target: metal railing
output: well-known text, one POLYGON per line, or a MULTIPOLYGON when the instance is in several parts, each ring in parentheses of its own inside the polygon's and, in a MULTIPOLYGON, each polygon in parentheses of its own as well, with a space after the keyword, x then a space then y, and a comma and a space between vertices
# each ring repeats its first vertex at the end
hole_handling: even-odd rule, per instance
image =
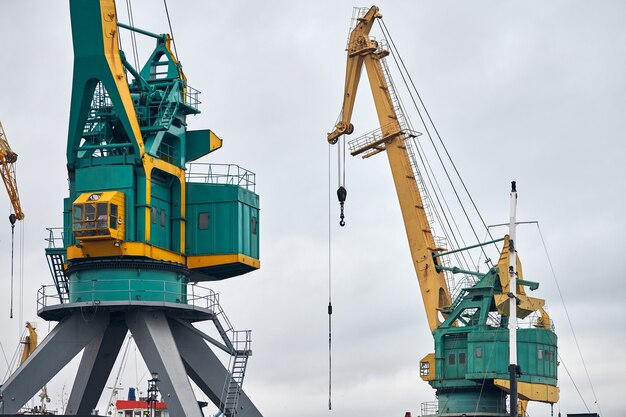
POLYGON ((186 88, 185 95, 185 99, 184 103, 188 106, 189 106, 197 110, 201 101, 199 100, 199 96, 201 92, 193 87, 187 86, 186 88))
MULTIPOLYGON (((455 400, 454 405, 456 409, 472 410, 467 412, 467 416, 482 415, 486 412, 491 413, 488 415, 499 416, 506 416, 509 415, 505 412, 500 413, 490 411, 504 408, 508 411, 508 405, 506 401, 488 400, 481 400, 477 405, 476 401, 468 400, 463 401, 455 400)), ((430 402, 425 402, 421 404, 421 417, 443 415, 447 413, 445 403, 442 410, 438 401, 432 401, 430 402)))
POLYGON ((49 235, 45 240, 48 244, 48 248, 64 248, 64 227, 50 227, 45 229, 48 231, 49 235))
MULTIPOLYGON (((78 283, 80 290, 72 289, 71 294, 71 300, 81 300, 76 302, 98 304, 102 302, 111 301, 117 302, 122 301, 133 302, 142 301, 183 304, 216 312, 221 310, 219 303, 219 295, 209 288, 181 283, 175 283, 157 280, 128 279, 130 280, 101 280, 83 281, 78 283), (107 289, 98 288, 100 284, 109 284, 107 289), (171 287, 178 287, 179 291, 173 291, 171 287), (119 288, 110 288, 117 284, 119 288), (150 284, 154 288, 146 288, 150 284), (84 290, 90 284, 90 288, 84 290), (123 283, 123 288, 119 287, 123 283), (141 298, 136 297, 141 294, 141 298)), ((61 304, 61 300, 55 285, 44 285, 38 290, 37 297, 38 310, 54 305, 61 304)))
POLYGON ((216 184, 230 184, 239 186, 255 192, 256 180, 256 174, 237 165, 231 164, 188 163, 186 167, 187 168, 186 177, 186 182, 194 182, 216 184))

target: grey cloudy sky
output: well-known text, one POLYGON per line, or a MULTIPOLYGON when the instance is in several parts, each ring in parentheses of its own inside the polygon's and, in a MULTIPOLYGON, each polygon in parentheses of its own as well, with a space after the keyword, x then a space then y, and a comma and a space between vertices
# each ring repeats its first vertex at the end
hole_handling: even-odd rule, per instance
MULTIPOLYGON (((290 1, 246 2, 189 1, 169 3, 178 52, 191 86, 202 91, 202 114, 188 121, 191 128, 210 128, 224 139, 224 147, 206 161, 238 164, 256 172, 262 207, 262 270, 212 286, 236 327, 253 329, 254 347, 245 388, 265 416, 377 415, 401 416, 406 410, 418 415, 420 402, 434 400, 434 392, 418 378, 417 361, 433 349, 385 156, 347 162, 347 227, 339 231, 333 199, 333 412, 327 411, 328 149, 324 135, 332 128, 340 108, 345 67, 345 44, 353 2, 326 0, 307 3, 290 1)), ((559 282, 603 415, 619 415, 626 364, 621 357, 626 340, 622 295, 626 289, 620 264, 625 252, 620 238, 626 233, 624 183, 626 178, 624 133, 626 129, 626 3, 619 1, 542 1, 508 2, 475 0, 470 2, 382 1, 378 3, 387 25, 434 120, 488 224, 507 221, 509 180, 517 179, 520 193, 518 211, 521 220, 539 220, 559 282)), ((36 290, 52 282, 44 256, 45 227, 61 225, 62 198, 67 194, 65 152, 73 61, 67 1, 0 0, 0 34, 3 41, 0 69, 0 116, 13 149, 19 154, 18 181, 26 219, 24 223, 23 303, 16 303, 16 318, 9 320, 10 229, 8 223, 0 237, 0 275, 2 279, 0 341, 10 357, 26 320, 36 320, 43 335, 49 326, 36 316, 36 290)), ((561 356, 591 411, 597 411, 565 312, 535 228, 520 229, 521 253, 527 278, 542 282, 538 296, 546 299, 559 336, 561 356)), ((135 25, 158 33, 168 29, 161 1, 134 0, 135 25)), ((369 90, 360 89, 354 115, 355 137, 377 127, 369 90)), ((561 365, 561 402, 554 411, 584 412, 584 405, 561 365)), ((71 368, 56 376, 49 388, 57 407, 72 385, 71 368)), ((124 375, 123 386, 134 385, 144 372, 132 364, 124 375)), ((549 409, 538 404, 529 410, 532 416, 547 415, 549 409)), ((125 2, 118 1, 120 20, 125 21, 125 2)), ((0 197, 5 215, 10 214, 7 197, 0 197)), ((0 374, 4 374, 5 362, 0 357, 0 374)))

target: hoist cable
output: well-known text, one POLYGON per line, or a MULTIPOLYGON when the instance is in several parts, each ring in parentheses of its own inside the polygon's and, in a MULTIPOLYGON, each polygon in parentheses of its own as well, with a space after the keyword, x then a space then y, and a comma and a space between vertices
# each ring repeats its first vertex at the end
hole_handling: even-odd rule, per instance
POLYGON ((12 320, 13 316, 14 292, 14 235, 15 237, 14 230, 14 223, 11 226, 11 233, 12 237, 11 242, 11 261, 10 284, 10 317, 12 320))
POLYGON ((327 309, 328 315, 328 409, 332 411, 332 241, 331 237, 332 231, 331 208, 332 201, 331 192, 332 188, 331 181, 331 144, 328 144, 328 224, 328 305, 327 309))
MULTIPOLYGON (((467 195, 483 225, 488 232, 491 239, 493 240, 488 228, 469 191, 447 149, 421 97, 406 67, 402 58, 398 52, 397 48, 383 20, 380 18, 380 24, 383 29, 397 55, 418 98, 432 127, 440 142, 449 160, 467 195)), ((462 203, 450 178, 444 166, 444 170, 462 207, 464 213, 477 240, 479 239, 462 203)), ((421 118, 423 121, 423 119, 416 103, 411 93, 410 95, 421 118)), ((427 128, 426 129, 429 137, 434 147, 434 142, 427 128)), ((438 156, 443 166, 443 162, 436 148, 435 149, 438 156)), ((484 253, 484 247, 480 248, 484 253)))
MULTIPOLYGON (((139 63, 139 58, 136 37, 136 33, 132 30, 130 35, 131 39, 131 47, 133 54, 133 58, 136 70, 140 72, 139 63)), ((134 16, 133 14, 131 0, 126 0, 127 11, 129 20, 130 27, 135 27, 134 20, 134 16)), ((121 36, 120 39, 121 42, 121 36)))
POLYGON ((549 253, 542 233, 538 222, 536 223, 539 234, 553 278, 555 282, 559 296, 561 300, 567 320, 575 342, 576 346, 592 392, 594 399, 594 401, 598 408, 599 414, 603 415, 599 405, 593 384, 590 377, 578 340, 576 336, 570 316, 563 297, 549 253))
POLYGON ((565 370, 581 400, 587 411, 587 412, 591 412, 581 393, 572 376, 564 362, 561 355, 559 354, 558 353, 558 357, 565 370))
MULTIPOLYGON (((401 57, 390 34, 381 18, 379 24, 384 34, 389 40, 392 47, 392 56, 396 61, 396 55, 405 71, 400 70, 400 74, 407 88, 410 97, 432 145, 447 178, 466 218, 471 229, 478 243, 481 243, 462 201, 439 152, 439 151, 432 137, 430 130, 410 89, 404 73, 406 72, 409 79, 411 79, 401 57)), ((416 89, 415 90, 421 103, 425 110, 424 104, 416 89)), ((433 120, 429 118, 431 126, 434 127, 433 120)), ((484 253, 484 249, 481 245, 481 249, 484 253)), ((396 65, 400 68, 400 64, 396 65)))
POLYGON ((167 4, 167 0, 164 0, 164 5, 168 22, 170 32, 174 49, 175 56, 178 61, 179 58, 177 57, 179 57, 177 52, 175 39, 172 27, 168 8, 167 4))
POLYGON ((20 221, 19 250, 19 295, 19 323, 23 323, 24 297, 24 220, 20 221))
MULTIPOLYGON (((426 188, 426 197, 430 200, 443 231, 446 238, 451 244, 455 244, 457 248, 459 248, 467 246, 461 234, 457 223, 453 216, 446 199, 437 180, 431 165, 427 158, 425 153, 419 141, 412 139, 416 146, 417 153, 426 169, 426 176, 433 191, 439 190, 439 193, 434 192, 438 204, 436 206, 426 188), (459 245, 459 242, 453 229, 446 213, 446 208, 459 234, 459 237, 463 246, 459 245), (438 206, 445 220, 445 224, 442 222, 437 210, 438 206), (446 223, 453 240, 449 237, 445 227, 446 223), (440 195, 444 203, 443 205, 440 199, 440 195)), ((406 88, 409 89, 408 84, 405 78, 397 58, 396 59, 397 49, 395 54, 391 54, 402 77, 406 88)), ((466 269, 470 269, 464 252, 460 252, 460 255, 463 260, 461 263, 459 256, 457 254, 455 257, 460 265, 464 265, 466 269)), ((406 111, 404 111, 402 101, 396 93, 401 111, 405 113, 404 118, 409 128, 413 130, 411 122, 406 116, 406 111)), ((430 134, 421 115, 418 108, 417 110, 421 120, 425 127, 429 136, 430 134)), ((397 91, 395 84, 390 76, 391 89, 392 88, 397 91)), ((470 257, 475 269, 478 269, 477 265, 471 257, 470 257)), ((419 170, 416 166, 416 169, 421 178, 421 174, 419 170)), ((443 162, 440 160, 443 167, 443 162)))

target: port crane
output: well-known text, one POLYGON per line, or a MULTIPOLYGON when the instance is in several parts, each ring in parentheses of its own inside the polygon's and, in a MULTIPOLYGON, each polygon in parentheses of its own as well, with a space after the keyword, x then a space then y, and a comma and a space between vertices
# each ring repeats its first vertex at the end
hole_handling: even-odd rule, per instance
POLYGON ((404 223, 412 261, 419 285, 429 327, 434 339, 434 353, 427 354, 419 363, 420 376, 436 390, 438 403, 422 405, 422 416, 508 416, 506 397, 511 388, 509 377, 512 372, 518 377, 517 387, 518 403, 511 406, 511 415, 525 412, 528 400, 552 403, 558 402, 557 371, 557 337, 552 328, 550 317, 543 308, 545 300, 527 296, 526 287, 534 291, 540 284, 523 279, 520 260, 514 256, 513 243, 509 236, 464 248, 447 250, 433 234, 427 210, 427 201, 413 142, 421 134, 410 129, 385 60, 390 53, 384 42, 379 42, 368 36, 376 20, 383 18, 377 6, 366 9, 356 9, 355 25, 350 32, 347 48, 347 60, 343 102, 340 119, 327 138, 330 144, 336 144, 341 136, 353 133, 354 127, 351 122, 361 71, 365 66, 380 128, 348 143, 351 155, 366 158, 386 152, 404 223), (499 261, 485 273, 465 270, 449 264, 449 255, 490 244, 501 241, 503 245, 499 261), (508 322, 511 316, 523 319, 533 314, 533 327, 516 329, 518 365, 510 370, 508 322), (451 288, 447 274, 460 274, 469 279, 461 288, 451 288), (510 276, 510 265, 515 272, 510 276), (514 303, 518 308, 509 308, 514 303))
POLYGON ((255 174, 233 164, 223 165, 194 162, 222 147, 222 141, 211 129, 190 129, 189 118, 200 113, 199 91, 190 86, 178 56, 171 33, 155 33, 133 26, 131 11, 127 23, 119 21, 115 0, 69 0, 69 6, 74 58, 66 157, 69 187, 63 202, 63 225, 60 239, 55 237, 53 228, 46 253, 54 285, 44 286, 38 292, 38 314, 43 320, 59 322, 28 358, 0 387, 0 414, 15 414, 32 396, 77 355, 83 352, 64 413, 68 415, 89 415, 95 409, 128 332, 132 334, 137 347, 164 398, 171 416, 202 417, 192 382, 228 417, 259 417, 263 416, 242 387, 251 351, 251 330, 235 330, 220 304, 218 294, 198 283, 234 278, 260 268, 259 196, 255 191, 255 174), (154 47, 141 66, 135 48, 133 65, 121 47, 120 31, 132 37, 143 36, 154 41, 154 47), (203 333, 193 323, 211 320, 219 335, 219 340, 203 333), (226 367, 208 344, 228 353, 229 362, 226 367))
POLYGON ((15 164, 19 156, 13 151, 9 145, 7 137, 1 122, 0 123, 0 174, 5 186, 14 211, 14 212, 10 217, 11 224, 14 225, 16 220, 21 220, 24 218, 24 214, 22 210, 17 186, 15 164))

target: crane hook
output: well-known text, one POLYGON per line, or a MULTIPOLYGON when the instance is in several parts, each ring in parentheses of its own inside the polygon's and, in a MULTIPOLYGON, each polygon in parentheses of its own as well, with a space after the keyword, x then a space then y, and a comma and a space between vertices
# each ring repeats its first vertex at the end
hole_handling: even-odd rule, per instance
POLYGON ((337 194, 340 205, 340 221, 339 223, 341 227, 345 226, 344 205, 346 198, 347 194, 347 191, 344 186, 340 186, 337 191, 337 194))

